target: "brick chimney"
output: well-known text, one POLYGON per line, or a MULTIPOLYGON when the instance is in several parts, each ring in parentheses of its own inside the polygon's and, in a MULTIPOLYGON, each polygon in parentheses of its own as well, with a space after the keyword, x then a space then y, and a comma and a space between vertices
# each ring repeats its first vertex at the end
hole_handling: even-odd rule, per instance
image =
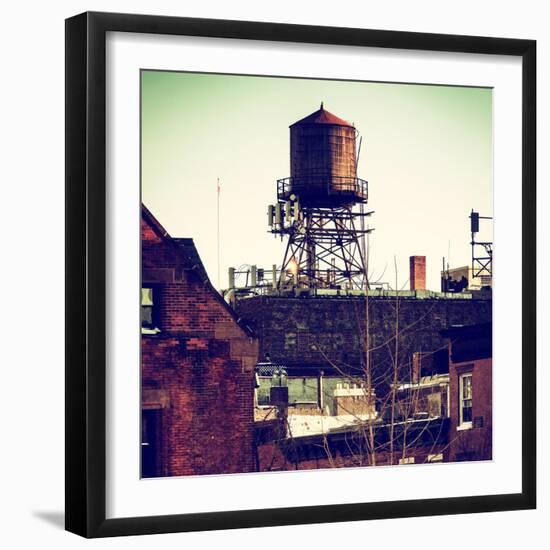
POLYGON ((426 290, 426 256, 410 256, 410 290, 426 290))

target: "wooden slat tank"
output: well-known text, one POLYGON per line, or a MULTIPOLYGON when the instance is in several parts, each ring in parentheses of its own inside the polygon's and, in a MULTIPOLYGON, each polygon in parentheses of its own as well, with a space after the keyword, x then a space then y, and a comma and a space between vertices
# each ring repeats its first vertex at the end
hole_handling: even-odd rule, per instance
POLYGON ((340 205, 364 201, 362 181, 357 179, 356 168, 356 139, 357 131, 353 125, 325 110, 322 103, 320 109, 290 126, 291 177, 282 184, 284 194, 294 194, 298 196, 302 206, 334 207, 340 205))

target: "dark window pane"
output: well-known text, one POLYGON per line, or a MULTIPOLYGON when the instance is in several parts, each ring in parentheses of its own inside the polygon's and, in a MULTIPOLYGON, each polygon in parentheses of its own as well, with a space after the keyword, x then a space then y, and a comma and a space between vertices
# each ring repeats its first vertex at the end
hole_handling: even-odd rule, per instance
POLYGON ((142 326, 147 327, 151 327, 153 324, 153 310, 152 306, 142 306, 141 309, 141 320, 142 326))

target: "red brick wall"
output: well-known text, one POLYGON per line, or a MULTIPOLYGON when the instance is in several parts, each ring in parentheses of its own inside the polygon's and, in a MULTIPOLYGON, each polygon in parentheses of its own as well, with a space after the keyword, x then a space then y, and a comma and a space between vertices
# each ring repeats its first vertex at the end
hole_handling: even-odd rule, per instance
POLYGON ((246 331, 241 328, 210 284, 191 270, 175 244, 169 238, 160 238, 155 227, 142 220, 142 278, 144 283, 156 283, 155 305, 158 309, 158 323, 161 333, 154 335, 142 335, 142 407, 147 408, 151 406, 147 401, 151 389, 163 391, 167 401, 161 411, 159 446, 159 475, 171 476, 254 471, 253 427, 254 367, 257 359, 258 343, 246 331))
POLYGON ((472 456, 474 460, 490 460, 492 456, 492 358, 485 358, 461 363, 450 363, 450 436, 450 461, 459 460, 463 457, 472 456), (474 420, 472 428, 467 430, 459 430, 459 408, 460 404, 459 393, 459 374, 472 372, 472 415, 474 420), (483 427, 476 427, 476 419, 483 419, 483 427))
POLYGON ((253 381, 250 370, 244 369, 241 360, 229 357, 229 344, 206 338, 194 338, 189 340, 191 346, 187 349, 182 339, 165 336, 149 337, 143 336, 142 341, 142 372, 143 388, 157 387, 166 391, 169 405, 163 409, 161 423, 162 475, 175 476, 179 475, 242 472, 254 470, 252 433, 253 381), (196 349, 205 346, 205 351, 196 349))
POLYGON ((156 233, 152 226, 147 223, 147 221, 142 218, 141 221, 141 237, 142 243, 153 244, 160 244, 162 241, 161 237, 156 233))

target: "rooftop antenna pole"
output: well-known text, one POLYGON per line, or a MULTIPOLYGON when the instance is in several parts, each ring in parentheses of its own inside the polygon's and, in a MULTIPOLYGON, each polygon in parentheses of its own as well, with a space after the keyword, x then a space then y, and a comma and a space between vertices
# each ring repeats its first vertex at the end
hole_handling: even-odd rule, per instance
POLYGON ((218 176, 217 181, 217 281, 218 289, 222 288, 221 287, 220 280, 220 194, 221 190, 219 178, 218 176))
POLYGON ((448 290, 448 273, 446 270, 445 259, 444 255, 442 258, 442 278, 441 276, 442 282, 442 292, 447 292, 448 290))
MULTIPOLYGON (((361 238, 361 252, 363 257, 363 261, 365 266, 364 280, 363 282, 365 291, 369 289, 368 273, 367 247, 365 241, 365 226, 364 205, 362 202, 360 205, 360 211, 361 215, 360 220, 360 225, 362 233, 361 238)), ((360 154, 361 150, 362 140, 362 136, 360 136, 356 159, 356 173, 358 168, 360 154)), ((367 233, 367 241, 371 235, 368 234, 367 233)))

